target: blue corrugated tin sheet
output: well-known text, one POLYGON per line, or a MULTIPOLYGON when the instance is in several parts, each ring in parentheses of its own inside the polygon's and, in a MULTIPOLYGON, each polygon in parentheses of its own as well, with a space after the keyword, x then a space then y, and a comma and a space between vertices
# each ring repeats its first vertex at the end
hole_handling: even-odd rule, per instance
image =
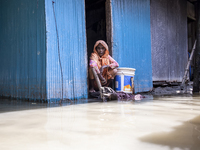
POLYGON ((187 49, 187 0, 151 0, 151 23, 152 45, 152 61, 153 77, 153 81, 166 81, 171 82, 176 81, 181 82, 183 77, 188 58, 187 49))
POLYGON ((45 19, 44 4, 44 0, 0 0, 0 61, 1 59, 0 68, 0 95, 13 97, 18 98, 43 99, 46 99, 45 65, 46 61, 45 40, 45 19))
POLYGON ((60 57, 63 74, 63 97, 73 99, 87 98, 87 55, 86 46, 85 11, 85 7, 84 0, 55 0, 54 7, 57 24, 58 30, 58 37, 57 37, 55 21, 54 15, 53 11, 52 0, 45 0, 46 21, 47 43, 47 67, 46 71, 47 85, 47 99, 58 99, 62 97, 62 86, 61 69, 59 64, 58 45, 58 39, 59 37, 60 57))
POLYGON ((112 7, 113 31, 113 56, 118 62, 121 67, 128 67, 136 69, 136 73, 134 81, 135 81, 135 91, 137 92, 148 91, 152 89, 152 73, 151 50, 151 44, 150 21, 150 0, 112 0, 111 3, 112 7))

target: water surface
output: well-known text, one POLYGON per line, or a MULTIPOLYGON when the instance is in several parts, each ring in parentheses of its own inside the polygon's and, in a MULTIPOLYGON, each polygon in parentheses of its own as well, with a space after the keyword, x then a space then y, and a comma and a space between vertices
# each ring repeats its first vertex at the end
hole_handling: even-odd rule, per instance
POLYGON ((89 100, 90 104, 86 99, 71 105, 67 103, 62 106, 58 104, 52 104, 29 102, 24 102, 13 100, 0 100, 0 149, 3 150, 56 150, 64 150, 68 149, 73 150, 133 150, 200 150, 200 96, 157 96, 153 98, 152 96, 146 96, 148 97, 140 101, 127 101, 129 102, 115 101, 107 102, 103 103, 97 100, 89 100))

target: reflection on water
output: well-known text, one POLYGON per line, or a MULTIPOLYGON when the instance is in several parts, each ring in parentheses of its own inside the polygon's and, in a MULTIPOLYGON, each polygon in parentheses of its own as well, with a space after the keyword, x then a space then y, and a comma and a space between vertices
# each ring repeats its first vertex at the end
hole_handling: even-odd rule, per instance
POLYGON ((52 150, 56 149, 60 150, 69 149, 75 150, 82 149, 89 149, 105 150, 109 149, 122 150, 130 150, 134 149, 139 150, 189 150, 199 150, 200 144, 200 100, 198 96, 194 97, 188 96, 164 97, 158 96, 153 98, 148 95, 144 100, 135 102, 131 101, 126 102, 114 101, 103 103, 96 100, 83 100, 71 105, 68 103, 63 104, 63 106, 59 106, 59 104, 44 104, 29 102, 20 102, 8 100, 0 101, 0 149, 3 150, 12 149, 29 150, 41 150, 52 150))

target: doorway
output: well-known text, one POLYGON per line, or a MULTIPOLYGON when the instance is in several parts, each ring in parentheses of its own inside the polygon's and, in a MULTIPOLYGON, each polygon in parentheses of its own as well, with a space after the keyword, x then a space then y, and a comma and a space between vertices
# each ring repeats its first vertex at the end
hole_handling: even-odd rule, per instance
POLYGON ((86 20, 86 28, 87 46, 87 51, 88 67, 89 65, 90 58, 92 51, 93 53, 93 48, 96 41, 100 40, 104 40, 108 45, 110 54, 112 57, 112 52, 111 47, 112 49, 111 41, 111 37, 112 33, 111 28, 111 11, 110 0, 85 0, 85 4, 86 20))
POLYGON ((105 0, 85 0, 86 16, 86 27, 87 43, 87 47, 88 61, 89 63, 89 58, 93 50, 94 45, 97 40, 103 40, 106 42, 107 42, 106 37, 106 23, 105 6, 105 0))

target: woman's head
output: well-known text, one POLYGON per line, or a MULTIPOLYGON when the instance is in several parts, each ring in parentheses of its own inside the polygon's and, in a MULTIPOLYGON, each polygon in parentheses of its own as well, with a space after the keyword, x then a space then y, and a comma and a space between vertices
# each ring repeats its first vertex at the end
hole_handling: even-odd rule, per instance
POLYGON ((94 52, 95 52, 101 57, 105 55, 107 55, 105 56, 109 55, 108 47, 106 43, 102 40, 100 40, 96 42, 94 46, 94 52))
POLYGON ((101 57, 105 54, 105 50, 106 50, 104 46, 103 45, 99 43, 96 48, 96 50, 99 56, 101 57))

